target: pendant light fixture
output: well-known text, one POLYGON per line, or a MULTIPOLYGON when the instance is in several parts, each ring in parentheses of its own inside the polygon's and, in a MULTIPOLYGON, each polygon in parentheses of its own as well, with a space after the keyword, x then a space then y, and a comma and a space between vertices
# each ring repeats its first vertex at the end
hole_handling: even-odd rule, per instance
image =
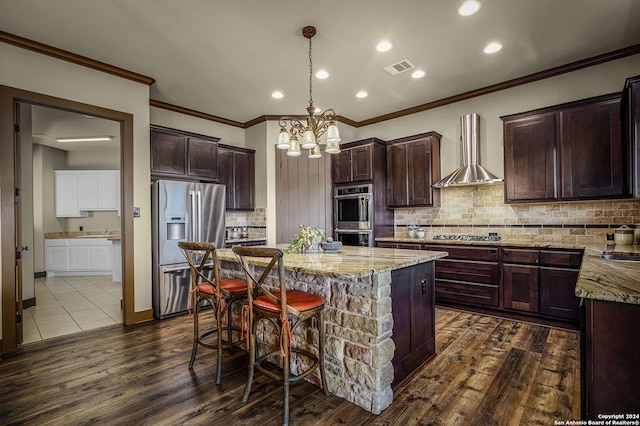
POLYGON ((302 31, 302 35, 309 40, 309 105, 307 109, 306 125, 296 118, 289 116, 280 117, 279 124, 281 128, 276 146, 280 149, 287 149, 287 155, 292 156, 300 156, 300 148, 309 149, 309 158, 317 158, 321 157, 320 145, 319 144, 321 136, 326 133, 326 143, 325 152, 332 154, 339 153, 340 149, 339 144, 341 140, 336 122, 336 115, 333 109, 328 109, 324 111, 317 117, 315 115, 315 108, 313 104, 312 87, 313 74, 312 53, 312 39, 316 33, 316 28, 312 26, 305 26, 302 31), (301 142, 298 141, 298 137, 301 137, 301 142))

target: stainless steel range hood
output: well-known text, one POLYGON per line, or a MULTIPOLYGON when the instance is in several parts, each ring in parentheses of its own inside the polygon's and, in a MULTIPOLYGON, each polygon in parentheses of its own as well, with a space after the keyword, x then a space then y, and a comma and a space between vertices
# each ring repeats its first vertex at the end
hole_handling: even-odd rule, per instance
POLYGON ((480 117, 476 113, 464 115, 461 119, 461 166, 453 172, 433 185, 434 188, 443 188, 453 186, 462 186, 486 184, 498 183, 504 180, 497 177, 482 167, 479 163, 479 151, 480 117))

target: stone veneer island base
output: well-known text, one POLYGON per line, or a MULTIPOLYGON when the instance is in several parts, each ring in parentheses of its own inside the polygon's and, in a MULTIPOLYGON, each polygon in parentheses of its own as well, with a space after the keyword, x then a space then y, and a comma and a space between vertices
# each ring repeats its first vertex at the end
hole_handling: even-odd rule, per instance
MULTIPOLYGON (((393 387, 405 379, 418 367, 435 354, 434 260, 447 256, 446 252, 423 251, 343 246, 337 254, 314 253, 306 254, 285 254, 284 261, 287 284, 290 289, 309 291, 325 298, 326 365, 328 386, 331 393, 348 400, 375 414, 381 413, 393 401, 393 387)), ((245 277, 231 249, 220 249, 218 253, 222 277, 245 277)), ((301 329, 293 337, 297 344, 318 336, 309 336, 310 329, 301 329)), ((261 340, 276 345, 275 330, 262 330, 261 340)), ((259 271, 267 263, 253 258, 250 265, 259 271)))

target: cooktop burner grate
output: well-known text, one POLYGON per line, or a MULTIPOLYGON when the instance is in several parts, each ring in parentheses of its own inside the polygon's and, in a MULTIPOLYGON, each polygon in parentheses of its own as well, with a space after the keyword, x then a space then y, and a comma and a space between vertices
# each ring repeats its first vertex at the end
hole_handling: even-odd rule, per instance
POLYGON ((485 235, 479 235, 457 234, 451 234, 447 235, 434 235, 432 239, 435 240, 448 240, 471 241, 501 241, 501 237, 497 234, 485 235))

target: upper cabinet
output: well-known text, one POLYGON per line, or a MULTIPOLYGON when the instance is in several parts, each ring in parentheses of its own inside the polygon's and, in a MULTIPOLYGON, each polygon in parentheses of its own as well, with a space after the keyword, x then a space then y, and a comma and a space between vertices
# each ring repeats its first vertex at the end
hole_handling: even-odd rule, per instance
POLYGON ((120 216, 120 172, 116 170, 59 170, 54 172, 55 207, 56 217, 87 217, 89 211, 117 211, 120 216))
POLYGON ((440 191, 431 186, 440 180, 440 143, 441 135, 435 132, 430 132, 399 139, 388 142, 387 151, 387 177, 386 192, 387 206, 392 207, 435 206, 440 206, 440 191))
POLYGON ((631 163, 635 166, 629 171, 632 178, 633 186, 632 190, 635 197, 640 197, 640 75, 637 76, 628 78, 625 83, 625 87, 623 93, 623 138, 627 143, 627 147, 632 157, 631 163))
POLYGON ((524 113, 502 117, 504 125, 505 202, 557 201, 622 197, 630 195, 628 172, 629 157, 621 132, 621 95, 612 94, 524 113))
POLYGON ((219 182, 226 185, 226 206, 227 210, 255 210, 255 151, 253 150, 221 145, 218 148, 218 172, 219 182))
POLYGON ((348 148, 341 148, 341 152, 333 156, 333 183, 337 184, 369 181, 373 179, 374 155, 374 147, 373 142, 348 148))
POLYGON ((189 178, 205 181, 218 181, 218 144, 219 138, 204 136, 156 126, 151 127, 151 174, 158 177, 189 178))

